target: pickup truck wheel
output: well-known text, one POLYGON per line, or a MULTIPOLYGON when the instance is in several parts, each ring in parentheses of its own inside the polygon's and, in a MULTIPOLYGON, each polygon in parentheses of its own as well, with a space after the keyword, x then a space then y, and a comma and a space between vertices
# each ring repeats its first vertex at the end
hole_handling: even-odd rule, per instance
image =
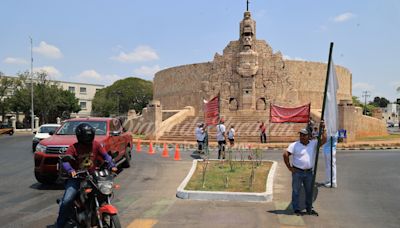
POLYGON ((10 136, 14 134, 14 131, 10 131, 9 134, 10 136))
POLYGON ((128 145, 128 147, 126 147, 125 156, 125 160, 122 164, 123 169, 124 168, 128 168, 130 167, 131 153, 131 149, 128 145))
POLYGON ((35 172, 35 177, 37 181, 43 184, 52 184, 57 180, 58 176, 43 176, 41 175, 37 172, 35 172))

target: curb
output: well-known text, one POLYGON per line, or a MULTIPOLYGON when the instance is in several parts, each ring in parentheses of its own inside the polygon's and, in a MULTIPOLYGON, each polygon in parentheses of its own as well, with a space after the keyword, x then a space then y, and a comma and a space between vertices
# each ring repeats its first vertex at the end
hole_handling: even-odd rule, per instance
MULTIPOLYGON (((258 193, 229 192, 203 191, 184 190, 187 184, 196 170, 197 162, 203 159, 192 160, 193 162, 191 169, 188 174, 177 189, 176 196, 181 199, 202 200, 207 200, 230 201, 253 202, 271 202, 273 198, 273 181, 277 165, 277 161, 266 160, 264 161, 269 161, 273 162, 273 163, 269 172, 266 185, 266 192, 258 193)), ((212 160, 218 160, 216 159, 209 159, 212 160)))

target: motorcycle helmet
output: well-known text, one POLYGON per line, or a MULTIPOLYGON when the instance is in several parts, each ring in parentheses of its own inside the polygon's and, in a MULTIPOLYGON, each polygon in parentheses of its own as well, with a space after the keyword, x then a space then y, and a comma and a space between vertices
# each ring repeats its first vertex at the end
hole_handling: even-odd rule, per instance
POLYGON ((95 131, 93 127, 90 124, 86 123, 80 123, 76 128, 75 132, 77 139, 79 143, 88 144, 92 143, 94 139, 95 135, 95 131))

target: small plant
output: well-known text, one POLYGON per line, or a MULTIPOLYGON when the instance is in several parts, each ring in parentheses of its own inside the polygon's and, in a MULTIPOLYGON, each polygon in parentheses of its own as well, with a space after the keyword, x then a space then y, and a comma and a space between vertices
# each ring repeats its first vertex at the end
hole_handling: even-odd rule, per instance
POLYGON ((224 187, 227 188, 229 187, 229 179, 227 175, 225 175, 224 182, 224 187))
POLYGON ((205 180, 207 168, 209 163, 209 159, 208 155, 205 155, 204 159, 203 157, 202 170, 202 187, 205 188, 205 184, 206 178, 205 180))
POLYGON ((233 152, 231 148, 229 148, 228 153, 228 160, 230 168, 230 171, 233 172, 235 167, 234 166, 234 162, 232 156, 232 152, 233 152))

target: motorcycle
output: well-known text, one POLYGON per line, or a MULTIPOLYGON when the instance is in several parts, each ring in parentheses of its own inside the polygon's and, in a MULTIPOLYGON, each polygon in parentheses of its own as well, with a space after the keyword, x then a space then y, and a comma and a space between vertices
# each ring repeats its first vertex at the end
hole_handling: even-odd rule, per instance
MULTIPOLYGON (((96 226, 102 228, 119 228, 121 227, 118 215, 118 209, 110 203, 113 197, 113 190, 119 188, 119 186, 114 184, 114 179, 116 174, 105 168, 105 163, 98 169, 97 169, 91 174, 86 170, 81 170, 76 172, 76 176, 74 178, 80 179, 80 189, 73 204, 74 209, 74 213, 67 223, 67 226, 78 227, 91 227, 96 226)), ((60 204, 60 199, 58 199, 56 203, 60 204)), ((65 161, 66 157, 60 159, 65 161)))

